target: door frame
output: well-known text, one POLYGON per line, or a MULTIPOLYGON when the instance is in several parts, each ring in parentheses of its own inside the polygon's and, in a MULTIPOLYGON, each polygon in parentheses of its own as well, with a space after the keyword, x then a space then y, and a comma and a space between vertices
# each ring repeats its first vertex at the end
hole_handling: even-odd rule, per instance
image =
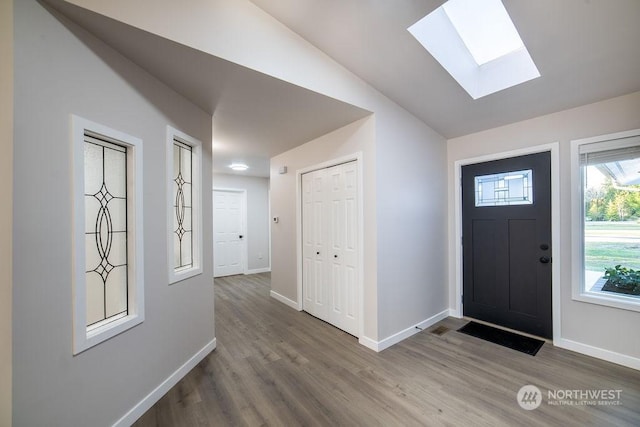
POLYGON ((553 341, 555 345, 561 337, 561 304, 560 271, 560 196, 559 142, 528 147, 476 157, 458 160, 454 164, 454 210, 455 232, 454 240, 455 252, 455 300, 451 315, 458 318, 463 318, 463 311, 462 296, 463 292, 462 233, 462 167, 471 164, 479 163, 544 152, 550 152, 551 156, 551 230, 552 254, 552 302, 553 341))
MULTIPOLYGON (((248 238, 247 233, 247 190, 245 189, 221 187, 214 187, 212 190, 212 215, 211 219, 212 223, 212 259, 215 272, 215 225, 213 222, 213 217, 215 209, 214 202, 215 191, 239 193, 241 194, 241 224, 244 237, 242 240, 241 258, 242 266, 242 274, 246 275, 248 270, 248 247, 247 242, 248 238)), ((215 273, 212 274, 215 278, 215 273)))
POLYGON ((357 265, 358 265, 359 273, 356 292, 358 316, 358 338, 364 337, 364 297, 363 299, 364 259, 363 255, 364 249, 364 217, 363 194, 363 167, 362 152, 357 152, 352 154, 344 156, 296 170, 296 254, 297 276, 297 307, 298 311, 303 311, 303 300, 302 271, 303 261, 302 250, 303 246, 302 241, 302 175, 316 170, 323 169, 354 161, 356 161, 358 174, 357 183, 358 187, 357 192, 358 214, 358 243, 359 247, 357 265))

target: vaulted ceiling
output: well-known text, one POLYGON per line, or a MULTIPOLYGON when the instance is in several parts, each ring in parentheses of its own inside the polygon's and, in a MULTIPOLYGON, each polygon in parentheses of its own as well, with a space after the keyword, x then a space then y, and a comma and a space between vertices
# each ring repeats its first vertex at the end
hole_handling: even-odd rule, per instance
POLYGON ((541 74, 540 78, 474 101, 420 44, 408 33, 407 28, 443 4, 443 0, 390 1, 386 0, 251 0, 258 6, 409 111, 447 138, 455 137, 629 93, 640 90, 640 0, 502 0, 541 74))
MULTIPOLYGON (((502 0, 541 74, 539 78, 476 100, 472 99, 440 65, 407 31, 408 27, 441 5, 444 0, 252 0, 252 2, 447 138, 463 135, 633 92, 640 90, 640 0, 502 0)), ((226 167, 231 161, 244 160, 252 166, 249 174, 268 177, 268 158, 364 116, 369 112, 158 37, 59 0, 47 0, 65 14, 212 115, 215 129, 214 171, 230 173, 226 167), (198 66, 181 67, 184 63, 198 66)))

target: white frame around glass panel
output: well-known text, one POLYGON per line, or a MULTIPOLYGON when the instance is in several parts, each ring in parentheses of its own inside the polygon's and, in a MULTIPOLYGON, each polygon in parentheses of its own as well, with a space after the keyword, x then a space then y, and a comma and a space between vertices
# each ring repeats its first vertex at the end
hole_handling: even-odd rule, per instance
POLYGON ((170 126, 167 126, 166 153, 167 201, 167 247, 168 275, 169 285, 178 282, 202 273, 203 269, 202 264, 202 194, 201 175, 202 142, 170 126), (177 143, 191 148, 191 240, 192 254, 190 266, 181 267, 176 264, 175 257, 175 243, 176 234, 174 228, 174 218, 176 214, 176 194, 174 188, 174 147, 177 143))
POLYGON ((586 288, 585 253, 585 244, 584 240, 585 232, 584 183, 584 177, 580 159, 581 154, 588 153, 596 153, 636 146, 640 146, 640 129, 571 141, 571 174, 572 192, 571 196, 572 234, 572 296, 574 300, 618 308, 634 311, 640 311, 640 298, 635 296, 629 296, 612 292, 604 292, 586 288))
POLYGON ((73 187, 73 335, 73 355, 77 354, 114 336, 123 332, 144 321, 144 265, 143 242, 143 159, 142 140, 100 124, 85 119, 75 115, 71 115, 73 187), (87 327, 87 293, 86 266, 87 252, 85 228, 85 136, 98 138, 109 144, 126 147, 126 229, 127 241, 126 245, 127 311, 87 327))
POLYGON ((475 207, 503 206, 522 205, 533 204, 533 183, 532 170, 525 170, 508 172, 479 176, 474 177, 475 207))

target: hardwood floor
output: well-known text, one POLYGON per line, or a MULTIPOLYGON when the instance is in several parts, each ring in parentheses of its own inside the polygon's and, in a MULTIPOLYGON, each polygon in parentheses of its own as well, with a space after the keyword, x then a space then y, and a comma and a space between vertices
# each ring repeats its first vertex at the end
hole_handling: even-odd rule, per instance
POLYGON ((408 426, 437 425, 462 426, 537 425, 580 426, 640 426, 640 372, 564 350, 545 344, 535 357, 514 351, 456 332, 465 321, 450 318, 380 353, 376 353, 360 345, 355 338, 303 312, 298 312, 269 297, 270 275, 266 273, 250 276, 237 276, 215 280, 217 348, 137 421, 136 426, 315 426, 408 426), (584 405, 578 400, 567 399, 574 405, 549 405, 548 390, 587 390, 621 390, 619 405, 584 405), (542 392, 543 402, 537 409, 525 410, 518 405, 515 394, 526 384, 536 385, 542 392))

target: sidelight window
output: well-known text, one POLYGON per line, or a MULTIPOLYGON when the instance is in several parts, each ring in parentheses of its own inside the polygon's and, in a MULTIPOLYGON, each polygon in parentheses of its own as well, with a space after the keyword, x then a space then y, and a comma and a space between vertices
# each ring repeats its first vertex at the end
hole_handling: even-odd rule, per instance
POLYGON ((574 164, 573 177, 577 191, 573 199, 574 231, 574 298, 629 309, 640 310, 640 130, 573 142, 572 151, 574 164))
POLYGON ((142 231, 141 221, 142 209, 142 141, 104 126, 73 116, 74 176, 74 355, 143 321, 144 314, 143 299, 142 231))
POLYGON ((167 140, 168 212, 167 218, 168 226, 169 283, 173 283, 201 273, 202 269, 201 191, 200 179, 201 157, 201 142, 171 127, 167 128, 167 140))

